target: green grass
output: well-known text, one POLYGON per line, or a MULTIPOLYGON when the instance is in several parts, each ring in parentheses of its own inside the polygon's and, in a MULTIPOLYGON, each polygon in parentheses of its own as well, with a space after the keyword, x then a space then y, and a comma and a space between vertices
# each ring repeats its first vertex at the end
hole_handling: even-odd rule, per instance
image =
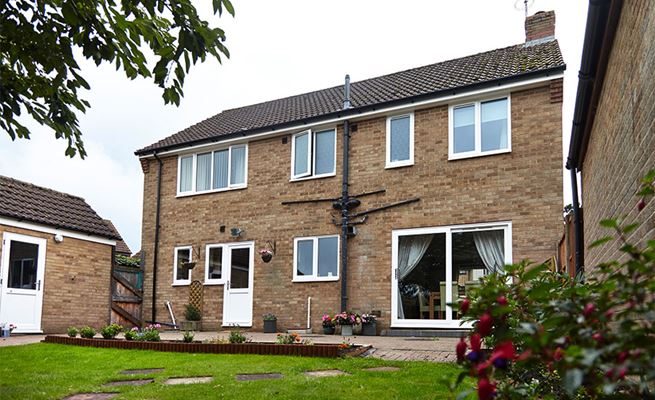
POLYGON ((131 350, 100 349, 40 343, 29 345, 0 348, 0 399, 59 399, 71 394, 83 392, 108 391, 121 392, 120 399, 267 399, 271 398, 286 399, 443 399, 452 397, 442 379, 453 381, 458 371, 457 365, 422 362, 389 362, 368 358, 352 358, 336 359, 278 356, 191 354, 131 350), (167 378, 182 376, 214 376, 211 383, 171 386, 161 384, 167 378), (114 380, 142 378, 153 377, 156 383, 138 387, 126 387, 102 388, 102 384, 114 380), (235 380, 235 373, 268 373, 282 373, 284 377, 278 380, 239 382, 235 380), (303 375, 304 370, 339 369, 352 375, 324 378, 310 378, 303 375), (119 374, 123 369, 166 368, 163 372, 145 375, 130 376, 119 374), (402 369, 396 372, 370 372, 361 369, 376 366, 396 366, 402 369))

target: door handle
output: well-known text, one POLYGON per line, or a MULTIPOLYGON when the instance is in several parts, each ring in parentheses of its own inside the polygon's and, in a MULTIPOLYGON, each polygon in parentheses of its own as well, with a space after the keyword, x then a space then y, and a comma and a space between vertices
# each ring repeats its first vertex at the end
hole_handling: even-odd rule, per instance
POLYGON ((38 280, 37 283, 37 291, 40 291, 41 281, 42 280, 38 280))
POLYGON ((226 283, 228 291, 230 288, 230 280, 227 280, 226 283))

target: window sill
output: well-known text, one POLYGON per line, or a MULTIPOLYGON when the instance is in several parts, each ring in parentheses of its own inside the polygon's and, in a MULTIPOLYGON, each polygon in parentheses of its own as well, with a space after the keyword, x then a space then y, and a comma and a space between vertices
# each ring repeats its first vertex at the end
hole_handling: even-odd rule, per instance
POLYGON ((339 280, 339 279, 338 275, 337 277, 320 277, 304 278, 306 279, 300 278, 295 278, 291 281, 294 283, 301 283, 322 282, 334 282, 339 280))
POLYGON ((296 182, 309 180, 316 179, 320 179, 324 178, 335 177, 337 173, 331 173, 329 174, 325 174, 310 176, 296 178, 292 178, 288 181, 291 182, 296 182))
POLYGON ((503 149, 501 150, 497 150, 485 152, 477 152, 473 153, 471 152, 459 154, 449 154, 448 160, 451 161, 463 159, 474 158, 503 154, 511 153, 511 149, 503 149))
POLYGON ((243 185, 245 186, 238 186, 226 188, 209 190, 205 191, 195 192, 186 193, 188 192, 181 193, 177 192, 176 198, 180 198, 193 196, 200 195, 217 193, 224 192, 239 190, 246 189, 248 185, 243 185))
POLYGON ((226 283, 223 281, 206 281, 202 284, 205 286, 216 286, 223 285, 226 283))
POLYGON ((174 283, 170 286, 176 287, 183 286, 189 286, 191 282, 186 282, 180 283, 182 282, 176 282, 178 283, 174 283))
POLYGON ((388 163, 385 165, 385 169, 390 169, 406 167, 412 166, 414 165, 414 161, 412 160, 410 161, 406 161, 398 162, 388 163))

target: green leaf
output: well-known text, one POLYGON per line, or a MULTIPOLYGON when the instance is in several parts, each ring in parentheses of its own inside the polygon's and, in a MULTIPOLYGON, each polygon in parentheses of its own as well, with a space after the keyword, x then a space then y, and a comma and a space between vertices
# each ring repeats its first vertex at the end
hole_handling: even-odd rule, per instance
POLYGON ((602 245, 614 239, 612 236, 607 236, 592 242, 589 246, 589 248, 594 248, 602 245))
POLYGON ((521 278, 524 281, 529 281, 533 280, 543 272, 546 270, 548 270, 548 266, 545 264, 541 264, 537 266, 535 266, 526 271, 521 278))
POLYGON ((615 219, 604 219, 600 221, 600 225, 603 227, 610 228, 618 228, 618 221, 615 219))

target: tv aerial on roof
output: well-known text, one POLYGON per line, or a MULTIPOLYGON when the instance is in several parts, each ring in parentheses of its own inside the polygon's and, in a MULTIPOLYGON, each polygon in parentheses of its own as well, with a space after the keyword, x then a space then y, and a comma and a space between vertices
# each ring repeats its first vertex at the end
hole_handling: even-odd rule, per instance
POLYGON ((534 4, 534 0, 515 0, 514 7, 515 9, 520 11, 523 7, 525 14, 526 19, 528 15, 528 8, 532 6, 534 4), (521 6, 521 3, 523 3, 523 6, 521 6))

